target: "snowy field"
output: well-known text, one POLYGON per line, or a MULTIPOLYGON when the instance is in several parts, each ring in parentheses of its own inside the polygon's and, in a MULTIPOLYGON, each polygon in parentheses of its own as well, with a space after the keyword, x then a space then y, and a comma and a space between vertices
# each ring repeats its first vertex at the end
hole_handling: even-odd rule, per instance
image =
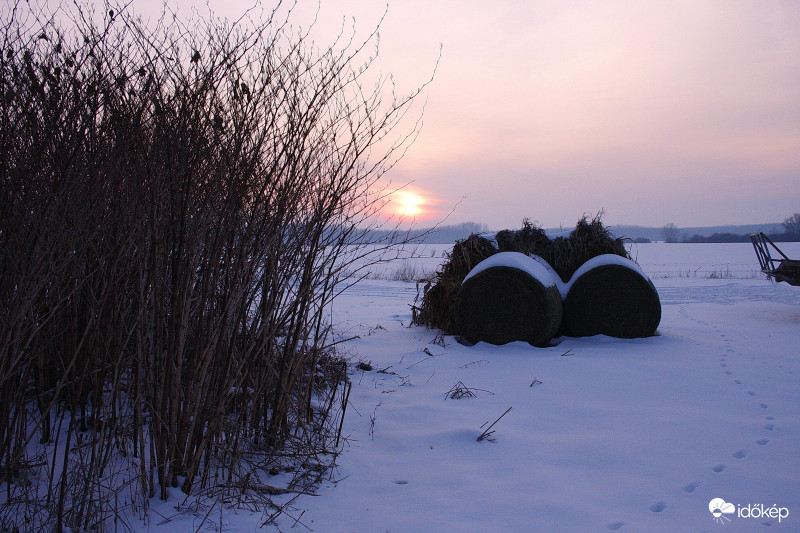
MULTIPOLYGON (((436 344, 436 332, 409 325, 416 284, 389 280, 397 270, 434 271, 446 246, 434 245, 419 258, 382 265, 380 271, 336 300, 333 317, 340 337, 360 337, 339 346, 351 361, 353 386, 343 430, 346 440, 335 470, 314 495, 297 496, 272 530, 299 532, 557 532, 561 531, 706 532, 800 531, 800 288, 768 282, 760 273, 750 244, 641 244, 631 251, 660 292, 663 314, 657 337, 629 340, 604 337, 554 339, 554 346, 536 349, 527 344, 461 346, 451 336, 436 344), (358 362, 370 363, 372 371, 356 370, 358 362), (486 439, 477 439, 496 420, 486 439)), ((154 509, 170 519, 150 521, 141 531, 260 531, 261 515, 229 510, 202 520, 154 502, 154 509)), ((780 244, 789 257, 800 257, 800 243, 780 244)))

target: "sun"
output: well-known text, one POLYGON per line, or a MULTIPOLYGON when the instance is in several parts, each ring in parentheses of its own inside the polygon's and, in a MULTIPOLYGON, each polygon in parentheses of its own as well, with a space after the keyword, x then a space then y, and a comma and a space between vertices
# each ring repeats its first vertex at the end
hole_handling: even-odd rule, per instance
POLYGON ((397 191, 393 196, 393 200, 396 204, 395 212, 402 217, 415 217, 421 214, 424 200, 420 195, 406 191, 397 191))

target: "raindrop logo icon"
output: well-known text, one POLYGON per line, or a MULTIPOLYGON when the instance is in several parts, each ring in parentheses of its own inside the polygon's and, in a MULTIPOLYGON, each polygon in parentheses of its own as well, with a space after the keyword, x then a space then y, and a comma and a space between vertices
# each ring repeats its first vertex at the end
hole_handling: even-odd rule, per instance
POLYGON ((724 515, 735 514, 735 508, 734 504, 725 502, 722 498, 713 498, 709 504, 709 510, 713 516, 713 520, 718 523, 723 524, 732 520, 724 515))

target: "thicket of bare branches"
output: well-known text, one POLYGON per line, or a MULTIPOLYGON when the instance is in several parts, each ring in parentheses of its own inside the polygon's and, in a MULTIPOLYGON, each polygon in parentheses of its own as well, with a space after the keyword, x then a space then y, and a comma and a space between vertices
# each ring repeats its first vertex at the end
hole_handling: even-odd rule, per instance
POLYGON ((385 99, 387 80, 364 84, 376 51, 373 39, 358 43, 344 35, 328 49, 316 49, 276 11, 230 24, 216 19, 183 22, 168 15, 149 27, 112 4, 93 12, 87 4, 52 12, 21 2, 0 10, 0 471, 0 529, 99 528, 124 505, 146 510, 148 497, 166 498, 172 486, 188 494, 227 487, 239 495, 262 482, 257 473, 280 464, 286 456, 301 457, 312 473, 333 454, 348 385, 345 363, 333 351, 326 306, 341 288, 340 278, 360 252, 347 244, 363 240, 385 195, 377 181, 413 136, 391 133, 418 93, 385 99))

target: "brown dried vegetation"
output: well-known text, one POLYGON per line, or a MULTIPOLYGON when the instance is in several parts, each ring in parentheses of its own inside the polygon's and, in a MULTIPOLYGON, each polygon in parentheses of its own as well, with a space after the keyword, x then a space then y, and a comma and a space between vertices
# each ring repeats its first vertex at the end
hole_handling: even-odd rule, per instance
POLYGON ((164 500, 173 486, 190 495, 232 486, 239 500, 263 484, 258 475, 297 461, 297 484, 314 483, 335 456, 348 387, 346 366, 332 349, 326 310, 353 258, 351 242, 364 242, 386 195, 376 183, 417 131, 388 146, 379 144, 398 123, 418 92, 385 101, 384 77, 372 88, 364 86, 364 73, 370 70, 375 34, 361 44, 343 35, 336 47, 320 50, 290 27, 278 9, 258 20, 257 8, 235 24, 214 19, 182 21, 168 13, 149 27, 123 8, 107 4, 97 13, 90 3, 48 10, 45 3, 19 1, 0 10, 0 435, 0 530, 97 530, 124 505, 141 511, 155 494, 164 500), (124 487, 126 504, 116 501, 124 487))

